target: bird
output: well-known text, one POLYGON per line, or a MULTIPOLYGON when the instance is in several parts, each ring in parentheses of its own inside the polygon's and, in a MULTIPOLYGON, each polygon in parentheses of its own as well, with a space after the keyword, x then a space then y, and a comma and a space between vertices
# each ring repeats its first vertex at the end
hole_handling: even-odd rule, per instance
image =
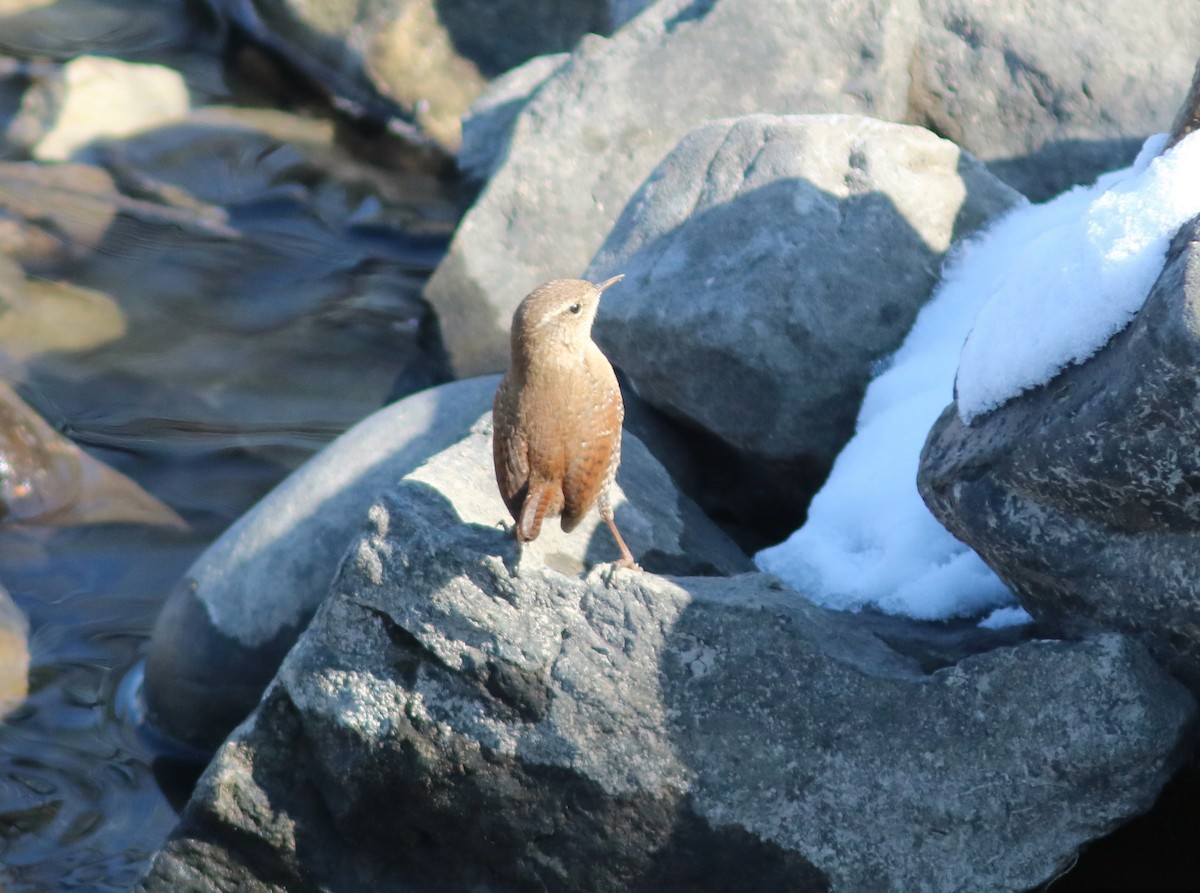
POLYGON ((511 330, 511 364, 498 386, 493 403, 493 454, 497 483, 503 500, 516 523, 513 532, 520 545, 537 539, 545 518, 561 515, 561 528, 569 534, 596 503, 622 554, 615 566, 641 571, 615 524, 610 494, 620 462, 624 403, 612 366, 590 336, 602 292, 625 277, 619 274, 597 285, 581 279, 555 279, 538 286, 521 301, 514 313, 511 330))

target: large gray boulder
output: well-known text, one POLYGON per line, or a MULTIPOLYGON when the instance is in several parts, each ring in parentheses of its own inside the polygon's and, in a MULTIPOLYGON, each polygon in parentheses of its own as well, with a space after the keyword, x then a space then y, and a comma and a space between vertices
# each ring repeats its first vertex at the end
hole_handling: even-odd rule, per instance
POLYGON ((645 401, 712 434, 742 454, 767 462, 803 463, 826 470, 852 433, 862 394, 876 364, 896 350, 936 284, 939 267, 949 246, 1023 200, 968 154, 924 129, 855 116, 750 116, 706 123, 683 139, 634 195, 584 276, 597 281, 620 272, 626 277, 619 287, 606 292, 595 327, 597 341, 645 401))
POLYGON ((1058 873, 1080 845, 1148 806, 1189 745, 1195 703, 1134 641, 1113 634, 1075 643, 1035 641, 974 656, 929 674, 884 644, 862 617, 820 610, 767 575, 676 579, 600 569, 580 579, 552 570, 531 547, 518 562, 511 538, 494 527, 463 522, 446 491, 410 477, 369 510, 370 528, 347 557, 333 591, 252 717, 238 729, 206 772, 175 831, 138 887, 139 891, 434 890, 719 893, 828 890, 1019 891, 1058 873))
POLYGON ((1196 322, 1200 308, 1200 221, 1187 223, 1172 243, 1163 272, 1131 324, 1084 364, 1068 367, 1047 384, 1024 393, 966 426, 950 406, 934 427, 924 448, 918 484, 925 500, 942 523, 983 557, 1039 621, 1067 635, 1085 635, 1100 630, 1120 630, 1140 639, 1196 691, 1200 691, 1200 570, 1195 558, 1200 545, 1200 401, 1200 336, 1196 322))
POLYGON ((1085 0, 1068 3, 1036 3, 1020 0, 980 3, 969 0, 925 0, 919 50, 913 57, 909 118, 968 149, 1005 180, 1036 201, 1045 200, 1075 184, 1091 182, 1098 174, 1130 164, 1147 135, 1167 130, 1188 85, 1200 42, 1200 4, 1141 0, 1085 0))
POLYGON ((704 121, 753 113, 851 113, 926 126, 995 166, 993 172, 1039 199, 1131 161, 1143 136, 1166 129, 1189 81, 1200 36, 1200 6, 1164 0, 1038 4, 1015 0, 988 3, 848 0, 832 17, 824 5, 768 0, 659 0, 606 40, 587 38, 517 114, 506 158, 461 226, 449 253, 425 293, 440 315, 451 358, 460 375, 501 369, 512 310, 526 293, 545 279, 581 274, 635 190, 679 139, 704 121))
MULTIPOLYGON (((329 590, 343 556, 359 534, 366 508, 388 487, 410 472, 413 480, 428 482, 451 494, 461 518, 497 528, 510 521, 493 479, 488 413, 498 379, 491 376, 447 385, 414 395, 380 411, 349 430, 248 512, 203 554, 168 598, 152 633, 146 665, 145 695, 151 723, 174 738, 204 748, 214 748, 250 710, 329 590)), ((632 550, 646 568, 667 572, 730 574, 750 569, 750 560, 677 490, 669 475, 637 438, 626 432, 616 498, 617 522, 632 550)), ((571 575, 619 556, 605 526, 593 511, 570 536, 549 522, 534 547, 556 568, 571 575)))
POLYGON ((449 384, 411 396, 381 410, 344 433, 243 515, 201 555, 166 599, 149 641, 144 690, 151 723, 177 740, 213 749, 253 706, 326 594, 343 554, 358 535, 361 516, 380 491, 459 438, 489 406, 500 377, 494 376, 449 384))
POLYGON ((506 159, 460 227, 448 255, 428 285, 426 295, 439 314, 451 360, 460 375, 503 369, 511 314, 522 297, 543 280, 581 274, 636 188, 680 138, 707 119, 759 112, 854 112, 892 120, 903 119, 906 106, 906 69, 918 28, 917 0, 850 0, 835 19, 822 6, 779 0, 661 0, 624 26, 611 40, 588 37, 519 114, 506 159))
POLYGON ((503 161, 508 149, 512 131, 518 115, 532 96, 570 57, 566 52, 539 56, 513 69, 491 82, 473 103, 462 122, 462 141, 457 160, 459 169, 467 179, 480 182, 490 179, 503 161))

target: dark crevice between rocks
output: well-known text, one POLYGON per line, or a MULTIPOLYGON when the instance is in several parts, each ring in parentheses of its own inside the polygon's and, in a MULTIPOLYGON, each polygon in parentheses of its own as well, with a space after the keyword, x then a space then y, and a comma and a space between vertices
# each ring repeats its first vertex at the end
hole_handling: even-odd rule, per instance
POLYGON ((495 78, 537 56, 572 50, 584 34, 591 33, 608 35, 611 31, 608 5, 602 0, 463 0, 434 0, 434 7, 439 21, 446 30, 456 51, 474 64, 486 78, 495 78))
POLYGON ((1200 758, 1194 755, 1166 786, 1152 809, 1122 826, 1110 834, 1089 843, 1080 852, 1075 862, 1056 877, 1026 893, 1127 893, 1132 890, 1152 890, 1158 893, 1194 893, 1200 873, 1200 850, 1194 844, 1200 836, 1200 813, 1195 806, 1200 800, 1200 758))
MULTIPOLYGON (((808 502, 829 474, 830 464, 814 457, 789 460, 773 460, 745 455, 692 423, 657 412, 659 426, 666 425, 673 431, 675 440, 684 445, 687 452, 687 473, 673 477, 682 491, 748 555, 786 539, 805 522, 808 502), (796 498, 778 498, 781 491, 796 498)), ((670 452, 656 456, 668 469, 673 468, 675 443, 670 452)), ((672 574, 676 570, 668 562, 653 568, 657 573, 672 574)), ((649 448, 656 450, 661 438, 641 437, 649 448)), ((630 425, 631 430, 640 435, 637 427, 630 425)))
POLYGON ((993 629, 980 628, 976 619, 938 622, 923 622, 871 611, 864 611, 859 614, 862 625, 878 639, 897 653, 914 661, 923 673, 930 674, 956 664, 969 657, 989 652, 997 648, 1010 647, 1041 637, 1036 623, 993 629))

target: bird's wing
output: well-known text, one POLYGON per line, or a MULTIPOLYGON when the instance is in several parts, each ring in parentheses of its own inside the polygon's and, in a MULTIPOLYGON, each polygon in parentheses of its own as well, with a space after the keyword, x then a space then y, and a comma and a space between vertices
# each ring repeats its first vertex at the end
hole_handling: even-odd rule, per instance
POLYGON ((514 519, 520 519, 522 505, 525 501, 529 480, 529 447, 518 423, 518 406, 517 391, 506 374, 502 380, 494 398, 493 409, 493 453, 495 473, 501 496, 514 519))

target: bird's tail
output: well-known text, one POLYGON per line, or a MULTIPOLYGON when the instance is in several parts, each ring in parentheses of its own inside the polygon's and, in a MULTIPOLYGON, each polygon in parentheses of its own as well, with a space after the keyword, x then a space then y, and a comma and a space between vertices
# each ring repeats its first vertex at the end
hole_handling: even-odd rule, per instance
POLYGON ((528 542, 537 538, 540 532, 544 518, 551 509, 555 501, 556 489, 551 483, 543 483, 535 486, 531 484, 523 503, 517 525, 517 538, 523 542, 528 542))

